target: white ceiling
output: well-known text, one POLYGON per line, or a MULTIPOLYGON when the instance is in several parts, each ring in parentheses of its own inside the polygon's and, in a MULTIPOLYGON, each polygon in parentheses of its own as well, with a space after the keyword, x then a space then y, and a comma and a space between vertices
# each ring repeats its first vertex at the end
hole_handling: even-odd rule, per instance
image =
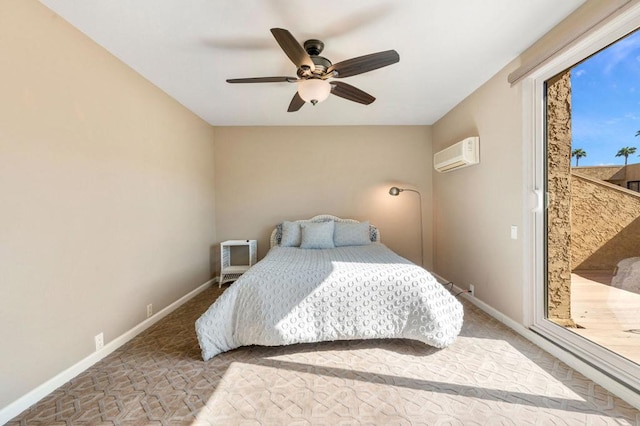
POLYGON ((326 0, 320 1, 262 0, 39 0, 47 6, 193 112, 214 125, 431 125, 585 1, 583 0, 326 0), (315 37, 326 43, 322 54, 334 63, 375 52, 394 49, 400 54, 400 63, 342 80, 375 96, 378 100, 366 106, 334 96, 315 106, 307 104, 298 112, 288 113, 287 108, 296 90, 295 83, 229 84, 224 81, 229 78, 272 76, 296 76, 296 67, 281 50, 269 30, 274 27, 287 28, 301 43, 315 37))

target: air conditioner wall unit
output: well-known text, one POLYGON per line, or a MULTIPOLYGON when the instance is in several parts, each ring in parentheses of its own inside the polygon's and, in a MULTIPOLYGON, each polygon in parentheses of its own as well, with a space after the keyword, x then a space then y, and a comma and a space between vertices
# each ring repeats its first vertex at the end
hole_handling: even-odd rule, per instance
POLYGON ((447 172, 479 163, 479 137, 475 136, 476 137, 469 137, 434 154, 434 167, 437 172, 447 172))

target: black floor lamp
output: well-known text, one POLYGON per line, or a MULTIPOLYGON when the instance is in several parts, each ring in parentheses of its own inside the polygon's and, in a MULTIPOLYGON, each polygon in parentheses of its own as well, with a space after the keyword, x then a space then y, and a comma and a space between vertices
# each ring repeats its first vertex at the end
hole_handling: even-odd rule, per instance
POLYGON ((389 194, 393 196, 398 196, 401 192, 406 191, 414 192, 418 194, 419 198, 420 210, 420 234, 421 256, 421 266, 425 267, 424 266, 423 230, 422 202, 421 194, 419 191, 412 189, 394 187, 390 187, 389 194))

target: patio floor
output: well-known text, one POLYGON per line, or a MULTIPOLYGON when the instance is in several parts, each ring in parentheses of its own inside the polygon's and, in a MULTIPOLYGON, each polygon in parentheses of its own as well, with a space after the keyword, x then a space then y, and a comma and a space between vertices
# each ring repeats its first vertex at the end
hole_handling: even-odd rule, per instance
POLYGON ((635 362, 640 364, 640 294, 638 294, 610 286, 612 275, 611 271, 577 271, 572 274, 571 289, 571 307, 573 320, 582 328, 570 329, 576 333, 635 362))

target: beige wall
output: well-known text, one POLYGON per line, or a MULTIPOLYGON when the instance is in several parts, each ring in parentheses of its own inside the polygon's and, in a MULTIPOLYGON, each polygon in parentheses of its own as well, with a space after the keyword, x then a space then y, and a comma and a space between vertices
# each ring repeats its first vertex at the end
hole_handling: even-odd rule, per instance
POLYGON ((235 239, 258 239, 259 258, 267 252, 270 231, 281 221, 309 218, 319 214, 329 214, 361 220, 368 220, 380 228, 383 243, 410 260, 420 263, 420 247, 419 206, 417 193, 405 192, 396 197, 388 195, 389 186, 397 186, 418 189, 422 193, 423 205, 425 266, 432 265, 432 197, 431 134, 428 126, 349 126, 345 127, 221 127, 215 128, 216 188, 216 226, 218 240, 235 239))
POLYGON ((157 312, 210 278, 209 247, 215 240, 213 129, 34 0, 7 0, 0 2, 0 343, 0 409, 92 353, 95 335, 103 331, 106 343, 145 320, 145 306, 151 302, 157 312))
POLYGON ((435 250, 435 271, 463 288, 474 283, 477 297, 518 322, 522 322, 523 250, 521 240, 510 240, 510 226, 517 225, 521 235, 523 193, 522 122, 522 102, 520 86, 511 87, 507 82, 507 76, 518 64, 513 63, 500 72, 432 126, 433 150, 440 150, 468 136, 480 135, 480 164, 443 174, 434 174, 435 221, 434 226, 435 250))

